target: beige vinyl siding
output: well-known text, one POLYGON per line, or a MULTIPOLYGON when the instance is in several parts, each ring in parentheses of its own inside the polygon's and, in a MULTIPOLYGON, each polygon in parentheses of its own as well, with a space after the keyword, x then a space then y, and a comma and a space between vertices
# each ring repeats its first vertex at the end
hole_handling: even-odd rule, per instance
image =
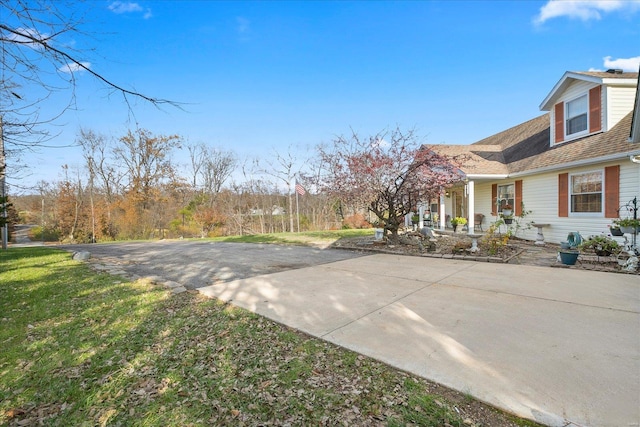
MULTIPOLYGON (((601 233, 608 234, 611 223, 611 219, 604 217, 604 213, 595 217, 589 216, 570 215, 565 218, 558 217, 558 174, 563 172, 574 173, 601 170, 608 166, 620 165, 620 204, 624 205, 635 197, 640 198, 640 166, 626 159, 622 159, 618 162, 613 162, 547 173, 521 178, 523 182, 523 202, 525 211, 532 211, 521 222, 521 226, 517 236, 532 241, 536 239, 537 228, 533 227, 526 229, 527 225, 533 223, 550 224, 542 230, 546 242, 558 244, 562 241, 566 241, 569 232, 579 232, 584 238, 601 233)), ((483 213, 487 216, 484 226, 485 230, 490 223, 497 219, 490 216, 491 208, 491 184, 503 185, 516 181, 512 179, 505 180, 476 184, 475 207, 476 212, 483 213)), ((623 243, 624 238, 615 238, 623 243)))
POLYGON ((491 190, 491 184, 483 184, 475 183, 475 203, 474 210, 476 214, 484 214, 484 220, 482 224, 482 228, 486 231, 492 222, 496 221, 496 217, 492 217, 492 210, 491 201, 492 197, 491 190))
MULTIPOLYGON (((620 163, 620 204, 623 205, 631 201, 635 196, 640 205, 640 164, 633 163, 629 160, 620 163)), ((640 211, 637 216, 640 217, 640 211)))
POLYGON ((598 85, 593 83, 584 81, 575 81, 569 85, 565 92, 560 97, 557 102, 565 102, 574 99, 579 96, 586 94, 589 90, 598 85))
POLYGON ((605 131, 612 128, 634 108, 636 89, 635 87, 622 87, 610 86, 604 88, 604 96, 603 112, 607 112, 603 115, 605 122, 603 128, 605 131))
POLYGON ((526 178, 526 199, 530 201, 528 208, 532 210, 531 217, 535 222, 551 224, 543 229, 545 240, 552 243, 559 243, 566 240, 569 232, 578 232, 585 238, 591 235, 609 232, 608 226, 612 221, 604 217, 604 213, 596 217, 575 215, 569 213, 569 217, 558 217, 558 173, 563 172, 574 173, 598 170, 604 171, 604 167, 609 165, 600 165, 572 169, 526 178))

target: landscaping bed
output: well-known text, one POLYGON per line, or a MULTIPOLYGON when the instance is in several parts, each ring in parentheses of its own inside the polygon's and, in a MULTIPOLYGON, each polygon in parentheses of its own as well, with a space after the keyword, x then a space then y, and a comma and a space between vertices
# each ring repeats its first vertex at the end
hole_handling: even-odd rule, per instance
POLYGON ((377 240, 372 236, 363 236, 341 239, 335 242, 332 247, 375 251, 379 252, 441 258, 447 258, 466 259, 491 262, 508 262, 524 251, 519 245, 507 243, 502 244, 503 239, 499 238, 501 244, 483 244, 480 240, 476 251, 472 251, 472 240, 468 235, 459 233, 444 235, 431 239, 415 231, 400 235, 398 241, 392 241, 387 239, 377 240))
POLYGON ((435 246, 430 246, 430 240, 415 231, 400 235, 398 241, 392 242, 386 239, 376 240, 373 235, 342 238, 333 243, 332 247, 338 248, 436 258, 457 259, 484 262, 505 263, 588 270, 629 274, 640 274, 640 269, 635 271, 625 271, 618 263, 617 256, 599 256, 590 251, 581 251, 576 264, 571 266, 565 265, 558 261, 557 256, 561 246, 554 244, 536 245, 535 242, 512 237, 507 239, 500 235, 492 236, 488 242, 483 242, 483 238, 478 238, 478 250, 474 252, 470 251, 472 240, 468 235, 460 233, 450 233, 438 237, 435 242, 435 246))

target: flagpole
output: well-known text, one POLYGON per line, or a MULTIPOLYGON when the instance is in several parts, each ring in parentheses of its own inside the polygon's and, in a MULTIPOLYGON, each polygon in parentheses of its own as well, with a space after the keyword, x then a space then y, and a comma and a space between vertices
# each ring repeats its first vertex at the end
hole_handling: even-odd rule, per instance
POLYGON ((298 191, 298 187, 297 178, 295 182, 296 204, 296 212, 297 222, 297 226, 298 234, 300 231, 300 227, 299 208, 299 204, 298 199, 299 195, 298 191))

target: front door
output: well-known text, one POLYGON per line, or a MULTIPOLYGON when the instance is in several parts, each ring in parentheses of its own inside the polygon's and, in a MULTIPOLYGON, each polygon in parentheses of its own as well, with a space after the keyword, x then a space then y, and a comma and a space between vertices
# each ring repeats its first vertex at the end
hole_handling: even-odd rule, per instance
POLYGON ((457 188, 452 190, 452 217, 462 217, 466 218, 466 200, 464 194, 463 188, 457 188))

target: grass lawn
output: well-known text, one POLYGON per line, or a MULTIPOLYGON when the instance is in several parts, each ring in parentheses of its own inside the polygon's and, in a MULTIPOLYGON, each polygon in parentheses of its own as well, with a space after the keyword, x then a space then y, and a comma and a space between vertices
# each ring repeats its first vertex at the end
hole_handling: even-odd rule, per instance
POLYGON ((433 426, 494 425, 535 425, 512 417, 450 390, 252 314, 190 292, 172 296, 165 290, 142 281, 133 282, 91 270, 86 264, 71 260, 69 253, 45 247, 15 248, 0 252, 0 425, 102 425, 179 426, 202 425, 415 425, 433 426))

